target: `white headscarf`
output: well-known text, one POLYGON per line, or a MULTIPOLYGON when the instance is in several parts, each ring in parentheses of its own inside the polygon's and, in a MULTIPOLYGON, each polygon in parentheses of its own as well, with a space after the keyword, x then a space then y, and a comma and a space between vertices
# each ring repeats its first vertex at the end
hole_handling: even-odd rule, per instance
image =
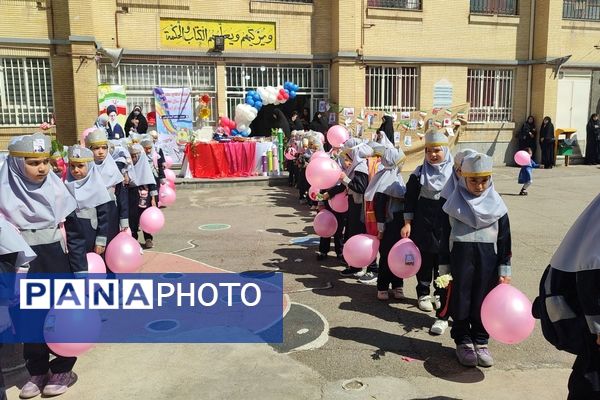
POLYGON ((145 185, 156 184, 156 181, 151 169, 148 158, 147 157, 142 146, 138 144, 131 145, 130 152, 131 154, 139 153, 138 160, 134 163, 133 168, 135 175, 134 177, 130 177, 131 181, 129 185, 130 187, 141 186, 145 185))
POLYGON ((43 183, 33 183, 25 176, 25 158, 9 156, 0 170, 0 212, 4 214, 6 219, 21 230, 54 228, 76 209, 77 205, 76 201, 67 190, 62 181, 54 173, 49 173, 43 183))
POLYGON ((446 199, 452 194, 458 184, 460 177, 457 172, 460 168, 465 157, 470 155, 477 154, 477 151, 472 149, 464 149, 456 154, 454 158, 454 166, 452 175, 452 179, 449 179, 440 194, 440 196, 446 199))
MULTIPOLYGON (((454 191, 449 197, 443 207, 443 210, 450 216, 476 229, 479 229, 487 227, 494 223, 507 213, 507 207, 495 189, 490 174, 489 184, 488 188, 479 196, 472 195, 467 189, 465 177, 461 177, 458 185, 454 191)), ((488 156, 477 153, 464 158, 463 163, 469 163, 471 172, 480 173, 491 173, 492 165, 492 159, 488 156)))
POLYGON ((30 262, 37 257, 37 256, 23 238, 17 229, 4 218, 0 217, 0 255, 4 255, 17 253, 16 263, 15 266, 20 267, 30 262))
POLYGON ((375 194, 379 192, 397 198, 403 198, 406 192, 406 187, 400 172, 402 163, 405 158, 404 153, 401 153, 394 148, 387 148, 384 153, 381 162, 383 169, 375 174, 371 180, 365 192, 365 201, 373 201, 375 194))
POLYGON ((102 162, 96 162, 95 165, 103 180, 106 188, 110 188, 122 182, 123 182, 123 176, 120 171, 113 158, 110 154, 107 154, 105 158, 102 162))
POLYGON ((345 154, 352 160, 352 165, 347 169, 346 174, 348 178, 353 179, 355 172, 360 172, 368 174, 368 167, 366 158, 371 156, 373 154, 373 150, 367 143, 356 138, 352 138, 344 143, 344 149, 343 154, 345 154))
POLYGON ((76 200, 78 210, 82 210, 96 207, 96 206, 110 202, 111 199, 102 177, 96 167, 95 163, 93 162, 87 162, 88 174, 84 178, 77 180, 71 175, 70 169, 68 169, 66 185, 67 189, 76 200))
POLYGON ((380 130, 378 136, 380 137, 375 141, 385 146, 387 148, 395 148, 395 144, 390 141, 385 133, 386 132, 381 131, 380 130))
POLYGON ((566 234, 551 260, 550 264, 552 268, 566 272, 576 272, 600 269, 600 229, 599 220, 600 222, 600 195, 598 195, 581 214, 566 234))
POLYGON ((444 154, 444 159, 441 163, 435 164, 429 163, 426 155, 422 165, 416 168, 413 174, 419 176, 420 172, 420 184, 430 192, 440 192, 444 187, 453 174, 453 159, 448 147, 443 146, 444 154))

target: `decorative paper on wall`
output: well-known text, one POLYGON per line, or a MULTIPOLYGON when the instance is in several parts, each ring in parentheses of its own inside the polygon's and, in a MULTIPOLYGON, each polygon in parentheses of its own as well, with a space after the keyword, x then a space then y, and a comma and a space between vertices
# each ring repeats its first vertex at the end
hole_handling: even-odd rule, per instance
POLYGON ((433 108, 438 109, 450 107, 452 105, 453 97, 453 86, 451 82, 446 79, 442 79, 435 83, 434 87, 433 102, 433 108))

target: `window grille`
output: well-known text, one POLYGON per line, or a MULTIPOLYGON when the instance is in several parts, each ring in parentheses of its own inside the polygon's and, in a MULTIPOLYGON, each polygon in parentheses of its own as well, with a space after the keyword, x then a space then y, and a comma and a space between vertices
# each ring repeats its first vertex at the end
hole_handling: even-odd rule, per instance
POLYGON ((467 100, 470 104, 469 117, 470 122, 513 122, 513 99, 514 71, 506 69, 468 69, 467 84, 467 100))
POLYGON ((366 70, 366 87, 365 91, 367 108, 374 110, 396 112, 409 111, 417 111, 419 101, 418 88, 419 76, 417 67, 396 67, 368 66, 366 70))
POLYGON ((45 121, 49 123, 54 111, 51 71, 49 58, 0 58, 0 126, 6 127, 37 126, 45 121))

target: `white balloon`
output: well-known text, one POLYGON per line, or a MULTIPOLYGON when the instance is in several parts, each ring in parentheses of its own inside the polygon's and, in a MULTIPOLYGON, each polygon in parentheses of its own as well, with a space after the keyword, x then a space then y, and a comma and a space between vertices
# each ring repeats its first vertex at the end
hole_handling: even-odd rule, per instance
POLYGON ((264 87, 258 87, 256 91, 260 96, 262 100, 263 104, 268 104, 268 93, 266 88, 264 87))
POLYGON ((241 124, 237 125, 237 130, 241 132, 243 132, 247 130, 248 128, 246 124, 241 124))
POLYGON ((247 132, 249 136, 250 135, 252 131, 251 128, 247 128, 247 132))

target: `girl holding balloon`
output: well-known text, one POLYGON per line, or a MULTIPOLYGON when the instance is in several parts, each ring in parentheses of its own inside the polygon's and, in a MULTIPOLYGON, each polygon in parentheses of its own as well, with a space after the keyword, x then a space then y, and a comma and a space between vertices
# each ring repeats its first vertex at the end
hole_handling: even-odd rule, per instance
MULTIPOLYGON (((368 184, 368 169, 366 158, 372 155, 373 151, 367 144, 356 138, 352 138, 344 143, 344 149, 341 154, 343 160, 344 168, 340 175, 340 179, 345 187, 348 189, 348 210, 344 235, 344 241, 346 242, 352 237, 366 232, 362 212, 364 194, 368 184)), ((354 276, 358 278, 367 272, 363 269, 349 267, 340 272, 342 276, 354 276)))
POLYGON ((128 216, 128 195, 126 186, 129 180, 126 171, 123 167, 120 168, 115 161, 115 156, 109 153, 109 143, 106 131, 98 129, 92 132, 85 137, 85 146, 92 151, 94 160, 95 166, 103 180, 104 186, 108 191, 111 201, 108 205, 107 215, 108 225, 106 233, 107 237, 107 244, 121 231, 125 230, 129 227, 128 216))
MULTIPOLYGON (((30 264, 29 273, 72 273, 87 272, 88 266, 86 258, 85 242, 75 214, 77 203, 60 179, 54 174, 49 174, 49 160, 51 145, 51 137, 38 133, 38 134, 14 137, 8 146, 9 154, 6 161, 0 170, 0 185, 5 189, 0 199, 0 212, 4 214, 6 219, 20 231, 22 236, 37 256, 30 264)), ((42 393, 49 396, 62 394, 78 379, 72 370, 77 358, 58 355, 50 362, 50 349, 46 343, 24 343, 24 356, 31 377, 21 390, 20 398, 32 398, 42 393)), ((41 332, 46 314, 35 314, 28 323, 38 325, 41 332)))
POLYGON ((446 215, 442 222, 444 236, 441 243, 440 256, 440 270, 449 270, 452 278, 449 293, 449 308, 453 323, 451 335, 455 342, 458 361, 465 366, 491 367, 494 361, 488 347, 489 335, 483 325, 481 311, 483 302, 486 297, 498 283, 511 283, 511 236, 507 208, 492 184, 492 173, 493 159, 485 154, 468 155, 463 161, 461 169, 461 180, 442 208, 446 215))
POLYGON ((404 210, 404 195, 407 190, 400 172, 403 163, 406 158, 402 150, 393 148, 386 148, 381 159, 382 170, 373 177, 365 193, 365 201, 370 201, 374 203, 375 216, 377 223, 378 237, 380 241, 379 252, 380 256, 379 271, 377 278, 377 299, 382 300, 388 300, 390 284, 395 299, 404 299, 403 280, 392 274, 388 264, 388 255, 394 244, 400 240, 400 232, 404 222, 403 214, 404 210))
POLYGON ((95 167, 93 154, 91 150, 75 145, 68 148, 69 169, 65 184, 68 190, 78 203, 76 213, 78 222, 85 238, 85 244, 86 252, 94 252, 99 255, 103 254, 107 245, 108 217, 108 212, 111 201, 109 193, 99 172, 95 167))
POLYGON ((445 273, 439 269, 439 260, 440 242, 442 238, 442 228, 441 221, 444 216, 442 209, 445 200, 441 197, 441 192, 447 183, 452 179, 453 171, 453 160, 448 147, 448 140, 444 133, 430 131, 425 136, 425 158, 423 164, 415 169, 411 175, 407 184, 406 200, 404 214, 405 224, 401 231, 402 238, 411 238, 421 251, 422 263, 417 275, 417 282, 418 308, 426 312, 433 311, 435 303, 436 313, 436 320, 430 329, 431 334, 442 335, 448 327, 448 317, 442 312, 445 308, 446 292, 442 288, 436 287, 433 298, 430 294, 430 287, 433 280, 445 273))
MULTIPOLYGON (((128 149, 132 159, 133 167, 133 176, 128 186, 129 190, 128 196, 129 200, 129 225, 133 238, 137 240, 140 220, 140 216, 145 209, 151 206, 156 206, 155 198, 158 194, 155 178, 150 167, 149 162, 143 147, 139 144, 132 144, 128 149)), ((146 248, 153 248, 152 235, 146 232, 143 232, 146 248)))
POLYGON ((529 157, 526 164, 521 166, 521 169, 518 178, 518 183, 523 185, 519 195, 524 196, 528 195, 527 190, 532 183, 533 178, 532 176, 534 168, 539 168, 539 165, 533 160, 532 156, 532 152, 531 148, 526 148, 524 151, 528 153, 529 157))

